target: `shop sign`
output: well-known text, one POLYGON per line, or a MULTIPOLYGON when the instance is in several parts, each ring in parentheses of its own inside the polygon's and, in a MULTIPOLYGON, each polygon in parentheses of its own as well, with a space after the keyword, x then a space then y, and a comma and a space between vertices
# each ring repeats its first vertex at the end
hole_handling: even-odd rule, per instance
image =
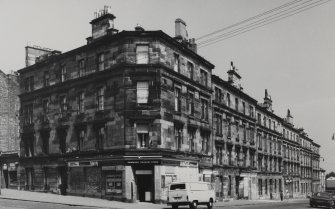
POLYGON ((85 162, 68 162, 68 167, 89 167, 98 166, 98 162, 96 161, 87 161, 85 162))
POLYGON ((181 161, 180 164, 181 167, 198 167, 198 163, 196 162, 185 161, 181 161))
POLYGON ((148 175, 152 174, 152 170, 136 170, 135 174, 136 173, 138 175, 148 175))
POLYGON ((124 166, 122 165, 119 165, 115 166, 102 166, 102 170, 121 170, 119 171, 125 170, 124 166))
POLYGON ((213 175, 219 175, 219 171, 215 170, 213 171, 213 175))
POLYGON ((122 171, 118 171, 118 172, 112 175, 107 175, 106 178, 106 194, 109 195, 122 195, 122 171))
POLYGON ((125 164, 128 165, 145 165, 150 164, 157 165, 161 163, 161 161, 159 160, 128 160, 130 161, 125 161, 125 164))
POLYGON ((79 162, 68 162, 68 167, 79 167, 79 162))
POLYGON ((3 170, 7 170, 7 164, 4 164, 3 166, 3 170))

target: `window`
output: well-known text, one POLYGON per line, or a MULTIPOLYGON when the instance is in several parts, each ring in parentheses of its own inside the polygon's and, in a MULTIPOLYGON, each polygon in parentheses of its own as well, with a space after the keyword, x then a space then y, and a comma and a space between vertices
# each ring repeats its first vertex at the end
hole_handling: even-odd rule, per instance
POLYGON ((25 153, 26 157, 30 157, 34 156, 34 142, 35 140, 33 135, 28 135, 30 136, 27 136, 23 138, 24 140, 25 153))
POLYGON ((188 106, 187 104, 188 110, 188 114, 192 116, 194 115, 194 94, 193 92, 189 92, 188 95, 188 106))
POLYGON ((104 110, 104 96, 105 92, 103 87, 101 87, 97 89, 97 110, 100 111, 104 110))
POLYGON ((33 104, 27 104, 29 105, 25 105, 24 110, 24 119, 25 125, 28 125, 33 124, 33 104))
POLYGON ((181 94, 180 96, 181 92, 181 89, 179 87, 175 87, 175 111, 177 112, 181 112, 181 94))
POLYGON ((230 95, 231 94, 227 93, 227 105, 229 108, 231 104, 230 95))
POLYGON ((50 84, 49 81, 50 81, 49 78, 49 71, 45 71, 44 73, 43 82, 44 87, 50 86, 48 85, 50 84))
POLYGON ((216 114, 216 134, 218 135, 222 135, 222 115, 216 114))
POLYGON ((194 69, 194 65, 190 62, 187 62, 187 69, 189 73, 190 79, 194 80, 193 79, 194 69))
POLYGON ((98 55, 98 71, 103 71, 105 68, 105 57, 103 53, 102 53, 98 55))
POLYGON ((266 121, 267 123, 266 119, 266 116, 264 116, 263 119, 263 126, 266 127, 266 121))
POLYGON ((59 140, 59 148, 61 153, 65 153, 66 151, 66 139, 67 133, 66 129, 62 128, 57 128, 56 132, 57 130, 57 133, 56 134, 59 140))
POLYGON ((195 152, 195 140, 196 130, 191 128, 189 128, 188 131, 188 135, 190 147, 190 151, 193 152, 195 152))
POLYGON ((230 118, 227 117, 228 126, 227 137, 229 139, 231 139, 231 125, 230 118))
POLYGON ((201 131, 200 136, 201 134, 201 149, 202 147, 201 151, 205 153, 208 153, 210 150, 210 133, 206 131, 201 131))
POLYGON ((149 89, 149 85, 148 81, 138 81, 137 84, 137 104, 146 104, 148 103, 149 89))
POLYGON ((149 146, 149 131, 148 124, 138 124, 136 125, 137 137, 137 147, 140 148, 148 148, 149 146))
POLYGON ((137 45, 136 48, 136 63, 139 64, 148 64, 149 62, 149 46, 147 45, 137 45))
POLYGON ((49 142, 50 132, 48 131, 41 131, 40 134, 42 141, 42 152, 45 154, 49 154, 49 142))
POLYGON ((261 114, 259 113, 257 113, 257 120, 258 124, 261 124, 261 114))
POLYGON ((235 98, 235 110, 238 111, 239 109, 238 110, 239 102, 238 98, 235 98))
POLYGON ((242 106, 243 110, 242 109, 244 115, 245 113, 246 115, 246 109, 245 102, 242 102, 242 106))
POLYGON ((45 122, 47 121, 47 115, 49 111, 49 101, 48 99, 44 99, 42 102, 43 115, 41 116, 43 116, 42 121, 45 122))
POLYGON ((178 54, 174 54, 174 60, 173 67, 175 72, 180 72, 180 64, 179 55, 178 54))
POLYGON ((215 101, 220 103, 222 98, 222 90, 216 87, 215 88, 215 101))
POLYGON ((254 118, 254 111, 253 106, 250 105, 249 108, 249 116, 252 118, 254 118))
POLYGON ((105 130, 104 126, 99 126, 96 130, 96 137, 97 149, 99 150, 103 150, 104 146, 105 138, 105 130))
POLYGON ((202 69, 200 69, 200 83, 205 86, 207 87, 208 83, 208 76, 206 71, 202 69))
POLYGON ((262 179, 258 179, 258 187, 259 195, 262 195, 262 179))
POLYGON ((204 99, 201 99, 201 119, 206 120, 204 121, 208 121, 208 101, 204 99))
POLYGON ((61 82, 64 82, 66 79, 66 65, 62 65, 61 68, 61 75, 60 76, 61 82))
POLYGON ((271 123, 272 125, 271 120, 272 119, 268 119, 269 127, 270 130, 271 128, 271 123))
POLYGON ((78 61, 78 69, 79 67, 78 71, 79 77, 81 77, 85 75, 85 61, 86 60, 82 59, 78 61))
POLYGON ((43 114, 47 114, 49 111, 49 100, 48 99, 44 99, 42 103, 43 114))
POLYGON ((84 143, 86 136, 86 132, 85 128, 83 128, 79 130, 78 133, 78 143, 77 141, 78 145, 78 150, 81 151, 84 149, 84 143))
POLYGON ((59 98, 60 108, 60 112, 63 114, 65 114, 67 110, 67 97, 65 95, 61 95, 59 98))
POLYGON ((24 87, 25 85, 25 90, 28 91, 33 91, 34 89, 34 77, 32 76, 28 76, 30 77, 26 77, 25 80, 24 87))
POLYGON ((181 149, 181 145, 183 144, 183 130, 181 126, 175 124, 174 126, 175 140, 175 146, 177 150, 181 149))
POLYGON ((77 97, 77 103, 78 101, 77 106, 78 104, 77 108, 78 106, 77 112, 78 114, 83 113, 84 113, 85 109, 85 94, 84 92, 80 92, 77 97))
POLYGON ((222 151, 222 147, 221 146, 217 146, 216 149, 216 161, 218 165, 222 165, 222 155, 223 157, 222 151))

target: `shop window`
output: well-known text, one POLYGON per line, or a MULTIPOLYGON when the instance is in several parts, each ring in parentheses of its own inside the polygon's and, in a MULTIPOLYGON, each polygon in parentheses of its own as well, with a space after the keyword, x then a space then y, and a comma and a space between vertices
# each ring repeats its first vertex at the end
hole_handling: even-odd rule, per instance
POLYGON ((136 63, 139 64, 148 64, 149 62, 149 46, 147 45, 137 45, 136 48, 136 63))
POLYGON ((137 104, 146 104, 148 103, 149 89, 149 82, 147 81, 138 81, 137 84, 137 104))
POLYGON ((136 125, 137 137, 137 147, 140 148, 148 148, 150 146, 149 141, 149 129, 147 124, 138 124, 136 125))
POLYGON ((262 179, 259 179, 258 182, 258 193, 261 197, 262 193, 262 179))
POLYGON ((12 185, 17 185, 18 181, 17 176, 17 171, 15 170, 16 171, 11 171, 7 172, 9 173, 9 181, 10 179, 9 184, 12 185))

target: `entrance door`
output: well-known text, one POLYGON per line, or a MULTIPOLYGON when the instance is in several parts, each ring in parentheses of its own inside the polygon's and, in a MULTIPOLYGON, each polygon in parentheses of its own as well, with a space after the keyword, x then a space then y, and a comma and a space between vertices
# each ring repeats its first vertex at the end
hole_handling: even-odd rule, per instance
POLYGON ((58 183, 60 183, 59 188, 60 186, 60 191, 61 195, 66 195, 67 183, 67 171, 66 167, 61 167, 57 168, 59 169, 59 176, 60 180, 59 178, 60 182, 58 183))
POLYGON ((153 185, 154 177, 152 173, 152 170, 136 170, 136 175, 137 193, 137 197, 140 202, 151 202, 153 201, 154 183, 153 185))

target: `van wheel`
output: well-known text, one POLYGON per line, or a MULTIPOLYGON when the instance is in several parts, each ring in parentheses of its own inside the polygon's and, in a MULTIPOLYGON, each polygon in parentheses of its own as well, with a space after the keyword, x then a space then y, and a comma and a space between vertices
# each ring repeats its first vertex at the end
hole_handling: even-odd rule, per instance
POLYGON ((198 203, 196 201, 192 201, 194 202, 190 203, 190 209, 197 209, 197 207, 198 203))
POLYGON ((208 203, 207 202, 207 207, 208 209, 212 209, 213 205, 213 199, 210 199, 208 203))
POLYGON ((172 209, 178 209, 178 205, 176 204, 172 204, 172 209))

